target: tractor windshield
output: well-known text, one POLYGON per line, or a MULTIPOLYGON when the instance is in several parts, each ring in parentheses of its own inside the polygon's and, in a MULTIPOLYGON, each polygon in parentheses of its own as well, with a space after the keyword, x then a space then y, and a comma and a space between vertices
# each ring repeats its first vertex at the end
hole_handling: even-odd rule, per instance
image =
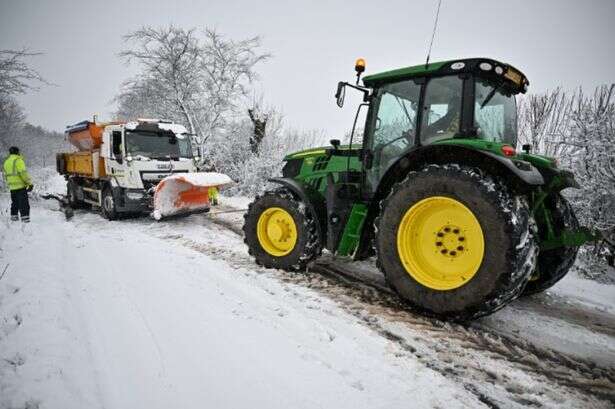
POLYGON ((136 131, 126 131, 126 149, 127 155, 138 156, 142 156, 153 159, 178 158, 180 157, 187 158, 192 158, 192 153, 189 136, 183 135, 177 135, 167 132, 163 133, 136 131))
POLYGON ((517 141, 517 117, 515 96, 507 93, 497 85, 489 82, 483 79, 477 78, 475 84, 475 101, 474 120, 478 137, 490 141, 507 143, 515 146, 517 141))

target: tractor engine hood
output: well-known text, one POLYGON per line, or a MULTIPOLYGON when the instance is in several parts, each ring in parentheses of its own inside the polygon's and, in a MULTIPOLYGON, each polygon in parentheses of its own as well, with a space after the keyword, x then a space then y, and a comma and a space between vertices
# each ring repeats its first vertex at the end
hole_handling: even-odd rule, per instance
MULTIPOLYGON (((312 148, 288 154, 283 160, 286 161, 297 159, 304 159, 310 157, 314 157, 321 156, 327 154, 331 154, 335 152, 335 148, 330 145, 320 147, 312 148)), ((361 145, 357 144, 353 144, 351 148, 349 145, 340 145, 338 148, 339 151, 357 150, 361 149, 361 145)))

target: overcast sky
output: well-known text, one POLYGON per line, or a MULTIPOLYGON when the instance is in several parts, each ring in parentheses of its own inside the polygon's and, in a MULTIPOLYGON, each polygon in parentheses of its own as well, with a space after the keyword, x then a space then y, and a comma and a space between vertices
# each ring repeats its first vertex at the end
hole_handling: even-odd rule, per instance
MULTIPOLYGON (((350 128, 355 106, 348 93, 346 108, 339 110, 332 99, 337 80, 352 80, 354 59, 363 56, 367 62, 367 74, 424 62, 438 0, 354 1, 192 0, 56 0, 52 1, 0 0, 0 49, 27 47, 45 54, 31 59, 32 65, 47 79, 57 85, 20 98, 30 122, 57 130, 98 113, 109 120, 114 108, 112 101, 122 81, 134 73, 134 69, 123 64, 116 55, 123 48, 122 35, 143 25, 178 25, 184 27, 211 27, 231 38, 240 39, 256 35, 262 36, 263 50, 273 54, 273 58, 257 68, 261 78, 257 86, 267 101, 284 112, 287 124, 300 129, 324 129, 333 137, 341 137, 350 128)), ((531 83, 530 90, 536 92, 562 85, 567 88, 588 87, 615 81, 615 1, 523 0, 504 2, 489 0, 443 0, 438 30, 431 61, 464 57, 487 56, 513 64, 527 75, 531 83)))

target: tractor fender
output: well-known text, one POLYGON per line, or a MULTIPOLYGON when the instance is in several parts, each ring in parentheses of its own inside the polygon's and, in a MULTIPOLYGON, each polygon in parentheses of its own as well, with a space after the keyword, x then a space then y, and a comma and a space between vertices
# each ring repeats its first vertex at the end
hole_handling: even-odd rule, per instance
POLYGON ((280 177, 278 178, 272 178, 267 181, 284 186, 297 196, 305 205, 308 210, 317 221, 316 225, 318 229, 318 233, 321 240, 325 240, 326 224, 327 220, 326 213, 326 208, 321 196, 317 191, 310 187, 302 184, 296 180, 289 178, 280 177))
POLYGON ((428 145, 413 149, 398 159, 387 169, 377 190, 376 197, 383 198, 394 184, 404 178, 409 171, 418 170, 429 164, 443 164, 452 163, 479 168, 495 176, 502 177, 515 191, 528 191, 531 187, 544 185, 545 181, 541 173, 530 162, 500 156, 491 152, 468 148, 457 145, 428 145))
POLYGON ((535 186, 545 185, 544 178, 537 168, 529 162, 520 160, 515 160, 497 155, 491 152, 479 151, 481 153, 498 161, 502 164, 515 176, 519 178, 519 180, 528 185, 535 186))

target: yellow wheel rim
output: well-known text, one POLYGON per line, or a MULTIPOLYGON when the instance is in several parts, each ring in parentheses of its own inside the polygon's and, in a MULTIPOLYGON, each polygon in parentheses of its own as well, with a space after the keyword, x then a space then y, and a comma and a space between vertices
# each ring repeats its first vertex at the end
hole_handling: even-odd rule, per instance
POLYGON ((397 249, 402 263, 408 274, 423 286, 436 290, 450 290, 461 287, 471 280, 481 265, 484 254, 484 239, 481 225, 471 210, 455 199, 441 196, 433 196, 420 201, 407 210, 402 219, 397 232, 397 249))
POLYGON ((277 207, 273 207, 265 210, 260 216, 257 223, 257 237, 262 248, 268 253, 273 256, 279 257, 287 255, 294 249, 297 239, 297 229, 293 217, 284 209, 277 207))

